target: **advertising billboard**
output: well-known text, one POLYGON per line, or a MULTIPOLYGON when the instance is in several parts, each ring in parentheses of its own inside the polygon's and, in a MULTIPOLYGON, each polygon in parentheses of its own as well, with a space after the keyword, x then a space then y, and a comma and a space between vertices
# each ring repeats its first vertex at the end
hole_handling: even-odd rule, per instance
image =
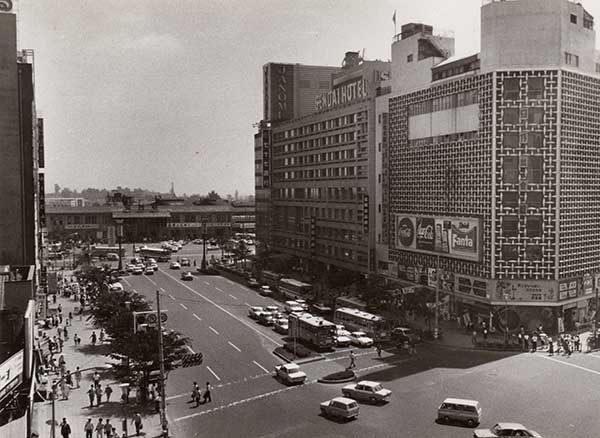
POLYGON ((517 302, 521 301, 530 302, 540 301, 545 302, 556 302, 558 299, 558 292, 556 283, 554 281, 536 280, 531 281, 521 280, 497 280, 495 286, 494 300, 501 302, 517 302))
POLYGON ((342 105, 352 103, 355 101, 366 98, 368 93, 367 82, 365 78, 360 78, 349 81, 334 88, 330 91, 316 97, 315 102, 316 111, 320 111, 333 108, 342 105))
POLYGON ((442 255, 455 258, 473 261, 480 261, 482 253, 482 227, 480 218, 459 218, 424 216, 407 216, 400 214, 396 214, 395 221, 395 248, 400 249, 442 255))
POLYGON ((276 64, 272 63, 265 67, 265 106, 265 120, 274 121, 288 120, 294 117, 294 64, 276 64))

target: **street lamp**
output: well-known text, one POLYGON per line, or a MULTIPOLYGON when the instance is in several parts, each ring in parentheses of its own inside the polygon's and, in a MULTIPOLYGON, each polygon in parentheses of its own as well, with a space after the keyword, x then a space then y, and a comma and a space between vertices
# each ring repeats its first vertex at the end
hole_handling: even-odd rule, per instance
POLYGON ((115 222, 117 225, 117 235, 119 248, 119 252, 118 271, 122 271, 122 246, 123 228, 123 224, 124 220, 122 219, 116 219, 115 222))
POLYGON ((509 344, 508 343, 508 332, 509 328, 508 319, 508 302, 509 294, 504 292, 503 296, 505 304, 504 314, 505 324, 505 345, 509 344))
POLYGON ((201 265, 201 269, 203 272, 206 268, 206 222, 202 221, 202 233, 203 247, 203 251, 201 265))
MULTIPOLYGON (((56 390, 57 386, 66 378, 66 374, 57 381, 52 384, 51 389, 52 403, 51 410, 52 414, 51 425, 51 438, 56 438, 56 415, 55 410, 56 390)), ((113 366, 110 364, 104 364, 106 365, 95 366, 86 368, 79 371, 82 372, 99 369, 107 370, 112 369, 113 366)))

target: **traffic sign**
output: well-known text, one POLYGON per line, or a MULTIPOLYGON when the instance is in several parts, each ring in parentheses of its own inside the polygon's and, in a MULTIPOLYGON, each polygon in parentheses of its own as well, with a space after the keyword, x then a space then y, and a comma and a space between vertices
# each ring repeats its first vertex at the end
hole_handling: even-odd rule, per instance
MULTIPOLYGON (((152 310, 150 311, 145 311, 133 312, 134 318, 134 333, 140 329, 140 326, 152 327, 156 327, 158 324, 158 318, 156 312, 152 310)), ((168 320, 167 313, 166 315, 167 310, 161 310, 161 322, 164 323, 168 320)))

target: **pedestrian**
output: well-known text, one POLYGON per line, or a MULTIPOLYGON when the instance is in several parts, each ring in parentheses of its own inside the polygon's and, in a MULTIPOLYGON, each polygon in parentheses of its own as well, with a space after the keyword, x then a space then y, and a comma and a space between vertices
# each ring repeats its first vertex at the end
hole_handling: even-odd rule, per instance
POLYGON ((78 336, 77 339, 77 344, 78 346, 81 345, 81 337, 78 336))
POLYGON ((84 426, 84 430, 85 432, 86 438, 92 438, 94 429, 94 426, 90 417, 88 419, 84 426))
POLYGON ((475 330, 473 330, 472 335, 472 343, 475 347, 477 344, 477 331, 475 330))
POLYGON ((483 335, 484 345, 487 345, 488 331, 487 326, 486 328, 485 323, 484 321, 484 326, 483 331, 482 329, 483 335))
POLYGON ((106 419, 106 422, 104 426, 105 437, 108 438, 112 438, 112 434, 113 428, 111 424, 109 419, 106 419))
POLYGON ((94 386, 96 387, 100 385, 100 374, 96 371, 93 376, 93 378, 94 386))
POLYGON ((150 399, 153 400, 156 398, 156 392, 154 384, 151 383, 149 386, 149 391, 150 399))
POLYGON ((60 303, 58 306, 58 311, 60 315, 62 312, 62 306, 60 303))
POLYGON ((97 337, 95 331, 93 331, 90 337, 92 345, 95 345, 96 343, 97 337))
POLYGON ((105 333, 103 329, 101 329, 99 336, 100 343, 103 343, 105 339, 105 333))
POLYGON ((356 366, 355 359, 355 355, 352 349, 350 352, 349 358, 350 356, 350 362, 349 369, 355 368, 356 366))
POLYGON ((211 391, 212 387, 209 382, 206 382, 206 388, 204 394, 204 402, 211 402, 212 400, 211 395, 211 391))
POLYGON ((60 339, 63 335, 63 331, 62 327, 58 326, 60 327, 57 327, 56 332, 57 330, 57 335, 60 339))
POLYGON ((524 350, 525 350, 529 351, 531 348, 531 343, 530 338, 528 334, 525 334, 524 337, 524 350))
POLYGON ((103 420, 101 417, 98 421, 98 422, 95 427, 96 434, 96 438, 102 438, 103 430, 104 429, 103 420))
POLYGON ((67 423, 66 418, 63 418, 62 421, 60 429, 61 430, 61 434, 63 438, 69 438, 71 431, 70 425, 67 423))
POLYGON ((196 396, 199 392, 200 390, 199 386, 195 380, 193 383, 193 389, 191 395, 191 402, 196 401, 196 396))
POLYGON ((68 330, 66 326, 63 329, 64 340, 68 340, 69 339, 68 330))
POLYGON ((72 321, 73 320, 73 316, 72 312, 69 312, 68 315, 69 321, 72 321))
POLYGON ((409 354, 412 355, 417 353, 416 348, 416 346, 414 342, 410 342, 410 347, 409 354))
POLYGON ((74 371, 74 376, 76 384, 76 388, 79 388, 82 376, 81 371, 79 366, 77 366, 76 369, 75 373, 74 371))
POLYGON ((71 370, 67 370, 67 371, 66 375, 64 379, 65 379, 67 386, 68 384, 70 388, 71 387, 73 386, 73 380, 72 375, 70 371, 71 370))
MULTIPOLYGON (((64 358, 64 355, 61 354, 58 361, 58 364, 61 369, 62 370, 65 366, 66 362, 64 358)), ((61 371, 61 375, 65 373, 61 371)))
POLYGON ((554 343, 551 337, 548 338, 549 347, 548 352, 549 350, 549 356, 553 356, 554 354, 554 343))
POLYGON ((577 352, 581 352, 581 343, 579 335, 575 335, 574 340, 574 346, 575 346, 574 350, 577 352))
POLYGON ((531 352, 536 352, 537 350, 537 343, 538 339, 537 334, 535 331, 532 335, 531 342, 532 340, 532 348, 531 352))
POLYGON ((139 436, 140 432, 143 428, 142 419, 140 414, 138 413, 136 413, 133 418, 132 421, 132 422, 135 426, 136 432, 136 436, 139 436))
POLYGON ((376 351, 379 359, 380 358, 381 358, 382 349, 381 348, 381 344, 378 343, 376 347, 376 351))
POLYGON ((62 352, 63 350, 64 341, 62 337, 59 337, 58 340, 59 352, 62 352))
POLYGON ((92 407, 94 406, 95 390, 93 385, 91 385, 89 390, 87 392, 90 402, 90 407, 92 407))
POLYGON ((68 400, 69 396, 69 390, 65 380, 65 378, 64 378, 60 380, 60 385, 62 397, 63 400, 68 400))
POLYGON ((103 390, 100 384, 99 383, 96 387, 96 393, 97 405, 100 407, 103 390))
POLYGON ((106 396, 106 401, 107 403, 110 402, 110 398, 113 391, 111 387, 107 383, 107 385, 104 391, 106 396))

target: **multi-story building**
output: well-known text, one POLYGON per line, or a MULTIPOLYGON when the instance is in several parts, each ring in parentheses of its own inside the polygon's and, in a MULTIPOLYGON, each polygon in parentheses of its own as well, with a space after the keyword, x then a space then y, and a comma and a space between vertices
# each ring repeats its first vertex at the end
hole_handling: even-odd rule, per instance
POLYGON ((442 52, 421 58, 414 41, 431 37, 431 28, 424 26, 416 33, 396 38, 392 47, 391 93, 378 99, 378 112, 382 119, 377 131, 383 147, 379 161, 387 180, 378 189, 383 212, 378 266, 381 272, 404 283, 440 288, 442 299, 455 314, 477 313, 517 329, 521 324, 533 327, 541 324, 549 330, 574 327, 575 323, 589 321, 595 311, 594 286, 600 286, 600 173, 596 168, 600 160, 600 59, 595 48, 594 20, 581 4, 566 0, 487 1, 481 8, 481 53, 459 58, 442 52))
POLYGON ((331 75, 331 88, 325 93, 316 96, 312 113, 300 117, 280 122, 263 121, 254 141, 258 159, 262 158, 261 169, 257 169, 257 238, 273 250, 296 257, 300 267, 310 271, 310 263, 318 262, 330 269, 336 268, 365 273, 374 270, 370 262, 375 260, 372 241, 373 203, 369 196, 373 172, 371 162, 374 145, 375 96, 382 80, 388 79, 389 62, 362 60, 357 52, 348 52, 341 68, 331 75))

